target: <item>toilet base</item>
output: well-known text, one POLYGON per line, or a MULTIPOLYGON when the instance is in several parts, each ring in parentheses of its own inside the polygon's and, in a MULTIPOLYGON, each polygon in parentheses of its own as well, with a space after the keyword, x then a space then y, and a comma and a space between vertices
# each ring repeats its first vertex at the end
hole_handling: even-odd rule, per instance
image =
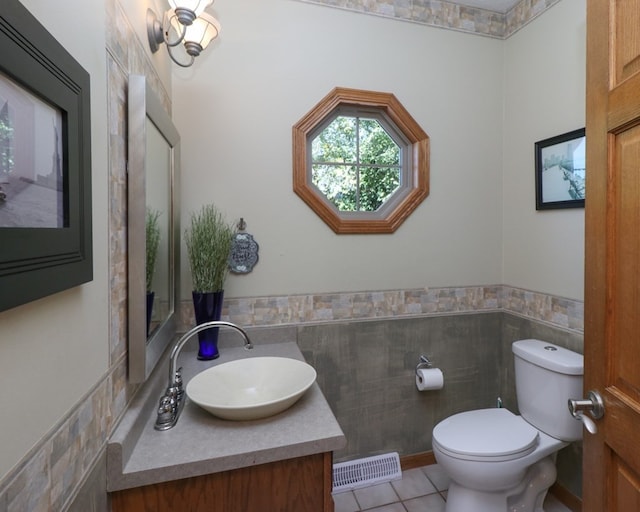
POLYGON ((521 483, 513 489, 496 492, 485 492, 463 487, 452 481, 447 494, 446 512, 544 512, 543 503, 549 488, 556 480, 557 472, 553 456, 548 456, 530 467, 521 483))
POLYGON ((463 512, 467 511, 480 512, 507 512, 507 495, 503 492, 484 492, 471 489, 460 486, 452 481, 447 492, 446 512, 463 512))

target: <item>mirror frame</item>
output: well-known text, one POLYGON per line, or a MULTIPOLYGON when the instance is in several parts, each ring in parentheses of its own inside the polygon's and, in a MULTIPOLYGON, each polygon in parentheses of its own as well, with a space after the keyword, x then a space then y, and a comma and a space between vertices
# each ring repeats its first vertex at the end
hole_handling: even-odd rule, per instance
POLYGON ((144 382, 148 377, 169 344, 176 335, 179 301, 180 235, 179 175, 180 171, 180 136, 171 119, 144 76, 129 75, 128 112, 128 318, 128 360, 129 380, 134 383, 144 382), (153 123, 168 143, 171 150, 169 224, 169 267, 170 297, 173 296, 173 306, 164 322, 147 339, 146 312, 146 281, 145 277, 146 255, 145 219, 147 202, 138 200, 146 195, 146 124, 147 118, 153 123))

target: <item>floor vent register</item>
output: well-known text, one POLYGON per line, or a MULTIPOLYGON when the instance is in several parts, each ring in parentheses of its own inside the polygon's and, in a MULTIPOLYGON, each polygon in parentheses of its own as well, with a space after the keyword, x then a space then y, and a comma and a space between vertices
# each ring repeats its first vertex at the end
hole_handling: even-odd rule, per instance
POLYGON ((337 493, 352 490, 390 481, 397 480, 402 478, 402 474, 399 457, 398 453, 394 452, 388 454, 380 455, 339 463, 333 465, 333 492, 337 493))

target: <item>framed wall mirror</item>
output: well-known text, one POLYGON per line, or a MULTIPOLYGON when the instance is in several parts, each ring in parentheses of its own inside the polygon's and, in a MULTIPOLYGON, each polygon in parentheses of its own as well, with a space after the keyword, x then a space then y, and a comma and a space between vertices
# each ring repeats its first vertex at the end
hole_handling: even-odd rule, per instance
POLYGON ((179 204, 180 136, 159 99, 147 83, 144 76, 132 75, 129 78, 128 193, 128 356, 129 378, 131 382, 144 382, 176 333, 179 286, 180 229, 179 204))

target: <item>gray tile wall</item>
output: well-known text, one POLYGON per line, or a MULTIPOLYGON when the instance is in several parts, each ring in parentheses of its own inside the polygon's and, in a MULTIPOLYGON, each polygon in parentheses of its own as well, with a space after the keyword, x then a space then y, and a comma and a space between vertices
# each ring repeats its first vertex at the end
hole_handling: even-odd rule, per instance
POLYGON ((338 323, 327 325, 303 326, 299 328, 298 343, 308 362, 317 369, 319 384, 332 408, 347 438, 346 448, 334 454, 337 461, 345 460, 392 451, 405 455, 431 450, 431 430, 437 422, 454 413, 477 408, 494 406, 500 393, 500 369, 502 365, 500 346, 500 332, 502 313, 484 313, 420 318, 338 323), (422 353, 444 372, 445 384, 443 390, 420 392, 415 387, 415 368, 422 353))
MULTIPOLYGON (((333 410, 347 438, 347 448, 335 453, 336 461, 348 460, 393 451, 406 455, 431 451, 431 430, 441 419, 460 411, 495 406, 499 395, 510 410, 517 412, 511 343, 517 339, 540 338, 582 353, 582 337, 579 333, 504 312, 448 315, 432 317, 357 321, 302 326, 298 327, 298 343, 306 359, 318 370, 318 382, 333 410), (414 371, 421 353, 427 355, 444 373, 445 383, 442 390, 420 392, 415 388, 414 371)), ((581 496, 581 443, 576 443, 559 454, 559 481, 577 496, 581 496)))
POLYGON ((103 512, 111 510, 109 498, 106 489, 106 452, 103 452, 97 462, 89 473, 73 502, 68 509, 68 512, 103 512))

